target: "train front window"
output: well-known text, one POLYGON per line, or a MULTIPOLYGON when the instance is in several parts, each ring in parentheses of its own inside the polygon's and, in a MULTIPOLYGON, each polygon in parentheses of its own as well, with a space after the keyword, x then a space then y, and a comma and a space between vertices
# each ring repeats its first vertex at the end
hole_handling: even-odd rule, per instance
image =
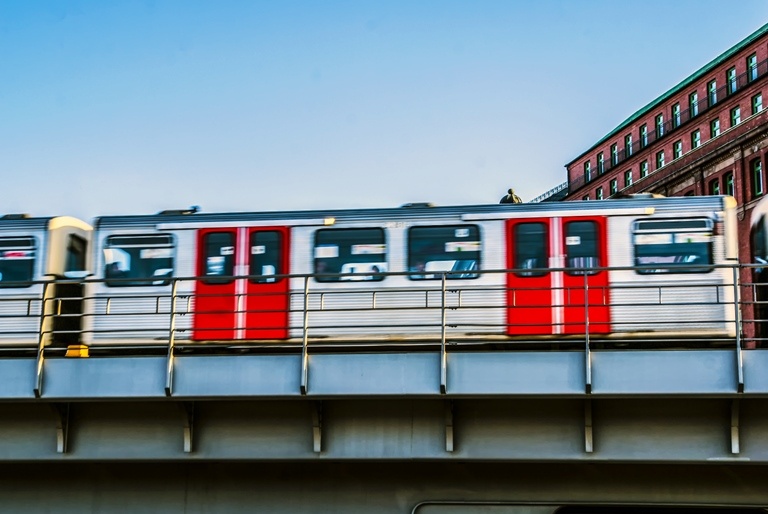
POLYGON ((86 249, 87 245, 84 239, 76 235, 70 235, 67 248, 65 270, 67 272, 78 271, 82 271, 86 270, 86 249))
POLYGON ((671 273, 698 273, 711 271, 711 268, 695 267, 702 265, 712 265, 712 248, 713 222, 709 219, 674 220, 636 221, 633 226, 633 243, 637 273, 642 274, 671 273))
POLYGON ((250 250, 250 266, 249 275, 251 275, 250 281, 253 283, 273 283, 283 279, 274 276, 284 273, 282 266, 282 233, 275 231, 260 231, 251 233, 250 250))
POLYGON ((408 267, 410 272, 409 279, 418 280, 440 279, 443 272, 451 272, 446 274, 446 279, 470 279, 479 277, 477 271, 480 267, 481 245, 479 228, 474 225, 455 225, 451 226, 414 227, 409 230, 408 237, 408 267))
POLYGON ((514 249, 514 256, 513 269, 519 270, 514 273, 520 277, 538 277, 546 275, 549 272, 546 270, 548 258, 548 242, 547 228, 545 224, 540 222, 530 222, 515 224, 513 237, 514 249))
POLYGON ((31 286, 34 274, 34 267, 36 251, 36 247, 35 240, 29 236, 22 238, 0 238, 0 288, 25 288, 31 286))
POLYGON ((107 238, 103 249, 106 285, 113 287, 130 286, 168 285, 173 274, 174 247, 172 235, 161 235, 159 236, 111 236, 107 238))
POLYGON ((360 280, 380 281, 384 279, 383 273, 387 272, 387 248, 384 231, 378 228, 362 228, 360 229, 321 229, 315 233, 314 256, 314 270, 317 282, 362 281, 360 280))
POLYGON ((573 221, 565 223, 565 248, 567 273, 570 275, 594 275, 600 271, 593 269, 600 267, 598 232, 598 226, 596 222, 592 221, 573 221))

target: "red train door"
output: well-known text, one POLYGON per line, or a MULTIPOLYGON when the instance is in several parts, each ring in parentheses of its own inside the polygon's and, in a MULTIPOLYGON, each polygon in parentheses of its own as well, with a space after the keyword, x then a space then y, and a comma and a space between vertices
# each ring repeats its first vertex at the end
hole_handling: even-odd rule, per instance
POLYGON ((585 333, 587 318, 590 323, 589 333, 609 333, 610 329, 607 272, 590 269, 607 265, 607 246, 605 234, 605 217, 557 218, 531 218, 507 221, 508 252, 507 266, 514 270, 507 275, 507 334, 512 335, 561 335, 585 333))
POLYGON ((193 340, 212 340, 271 339, 288 337, 288 278, 276 276, 287 271, 288 265, 289 232, 286 227, 260 227, 256 228, 222 228, 202 229, 198 231, 197 274, 199 278, 195 285, 195 315, 193 323, 193 340))
POLYGON ((594 268, 608 267, 607 258, 606 217, 574 217, 562 218, 562 251, 563 259, 560 267, 566 268, 562 278, 563 286, 563 334, 585 334, 587 320, 590 334, 606 334, 611 332, 610 317, 610 291, 607 271, 594 268))

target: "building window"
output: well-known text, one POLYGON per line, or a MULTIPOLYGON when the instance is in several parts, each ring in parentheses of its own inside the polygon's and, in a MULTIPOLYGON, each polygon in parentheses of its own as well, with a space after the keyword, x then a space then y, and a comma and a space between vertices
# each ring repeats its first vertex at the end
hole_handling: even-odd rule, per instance
POLYGON ((615 166, 618 162, 618 153, 617 144, 613 144, 610 148, 611 154, 611 167, 615 166))
POLYGON ((763 194, 764 190, 764 184, 762 167, 762 163, 760 159, 756 159, 751 162, 752 176, 752 188, 753 196, 757 197, 763 194))
POLYGON ((734 186, 734 176, 733 172, 729 172, 724 175, 725 193, 727 195, 734 196, 735 189, 734 186))
POLYGON ((730 126, 732 127, 736 125, 741 122, 740 115, 740 107, 738 106, 731 109, 730 114, 730 126))
POLYGON ((751 54, 747 59, 747 76, 749 81, 753 81, 753 80, 757 79, 758 74, 757 65, 757 59, 756 54, 751 54))
POLYGON ((672 116, 673 128, 678 127, 681 123, 681 110, 680 105, 681 104, 677 103, 672 106, 672 116))
POLYGON ((604 169, 604 157, 603 152, 600 152, 597 156, 597 162, 598 174, 603 174, 605 170, 604 169))
POLYGON ((718 117, 710 122, 710 138, 714 138, 719 136, 720 134, 720 121, 718 117))
POLYGON ((314 246, 314 272, 319 275, 314 278, 318 282, 335 282, 365 280, 381 281, 385 278, 381 273, 387 272, 387 248, 384 230, 377 228, 351 228, 349 229, 321 229, 316 231, 314 246))
POLYGON ((726 79, 727 93, 730 94, 734 93, 737 90, 736 72, 735 68, 729 68, 726 73, 726 79))
POLYGON ((642 161, 640 165, 640 178, 643 178, 647 176, 649 171, 648 161, 642 161))
POLYGON ((707 89, 708 93, 708 99, 709 107, 717 103, 717 85, 716 80, 713 80, 708 83, 707 89))
POLYGON ((697 92, 694 92, 689 95, 689 117, 694 117, 698 115, 698 96, 697 92))
POLYGON ((440 272, 449 271, 454 272, 447 275, 445 279, 473 279, 479 276, 477 271, 480 267, 481 243, 479 227, 475 225, 455 225, 451 226, 425 227, 414 227, 409 229, 408 236, 408 265, 410 273, 409 278, 413 280, 441 279, 440 272))
POLYGON ((582 197, 582 200, 585 201, 589 201, 590 199, 589 195, 586 195, 582 197))
POLYGON ((663 136, 664 132, 664 119, 663 114, 661 114, 656 116, 655 121, 656 137, 657 139, 663 136))
POLYGON ((658 169, 664 166, 665 164, 665 157, 664 152, 663 150, 656 153, 656 169, 658 169))
POLYGON ((709 183, 709 194, 712 195, 719 195, 720 193, 720 182, 718 178, 711 180, 709 183))
POLYGON ((591 163, 592 162, 588 161, 584 163, 584 177, 585 183, 589 182, 591 179, 591 163))
POLYGON ((631 186, 633 182, 632 179, 632 170, 626 170, 624 176, 624 186, 625 188, 631 186))
POLYGON ((603 198, 603 190, 602 186, 600 187, 598 187, 596 191, 596 199, 598 200, 602 200, 603 198))
POLYGON ((630 134, 625 136, 624 140, 625 146, 625 158, 629 158, 632 154, 632 135, 630 134))
POLYGON ((648 131, 647 126, 648 125, 644 124, 640 127, 639 135, 640 133, 640 144, 641 148, 644 148, 648 143, 648 131))
POLYGON ((753 115, 758 113, 762 111, 763 107, 762 102, 762 95, 763 94, 759 93, 758 94, 752 97, 752 103, 751 101, 752 109, 752 113, 753 115))
POLYGON ((701 142, 701 131, 698 129, 691 133, 691 148, 694 149, 700 146, 701 142))
POLYGON ((679 140, 674 143, 673 148, 673 159, 676 159, 682 156, 683 150, 682 140, 679 140))
POLYGON ((618 191, 618 183, 617 179, 612 179, 610 182, 610 195, 615 195, 618 191))
POLYGON ((694 191, 692 190, 685 192, 684 196, 689 197, 691 197, 695 195, 694 191))

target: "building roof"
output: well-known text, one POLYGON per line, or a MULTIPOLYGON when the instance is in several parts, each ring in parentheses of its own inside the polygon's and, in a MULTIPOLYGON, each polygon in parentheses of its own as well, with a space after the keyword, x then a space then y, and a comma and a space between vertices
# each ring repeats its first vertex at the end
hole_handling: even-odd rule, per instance
POLYGON ((637 111, 628 118, 609 133, 573 160, 566 164, 566 168, 594 149, 613 137, 639 119, 644 117, 651 110, 688 87, 737 54, 768 33, 768 22, 744 39, 729 49, 724 52, 673 87, 637 111))

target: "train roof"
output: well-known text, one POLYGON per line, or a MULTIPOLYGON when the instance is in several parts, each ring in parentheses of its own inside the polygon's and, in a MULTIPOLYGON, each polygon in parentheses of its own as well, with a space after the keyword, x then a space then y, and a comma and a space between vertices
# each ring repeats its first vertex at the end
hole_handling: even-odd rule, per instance
POLYGON ((54 229, 60 226, 73 226, 89 231, 92 227, 84 221, 73 217, 65 216, 31 217, 27 215, 17 214, 0 216, 0 229, 5 230, 22 230, 26 231, 54 229))
POLYGON ((722 210, 726 205, 726 196, 702 196, 698 197, 638 197, 600 201, 591 201, 453 206, 432 206, 428 204, 408 204, 402 207, 388 208, 308 210, 284 211, 207 213, 176 211, 165 211, 161 213, 146 215, 103 216, 95 219, 94 229, 111 228, 144 227, 148 226, 216 223, 265 222, 275 221, 289 225, 293 222, 333 218, 336 222, 351 221, 392 221, 417 218, 434 219, 476 215, 491 217, 498 214, 500 218, 513 218, 515 213, 530 215, 535 213, 548 214, 557 212, 572 213, 588 210, 594 212, 622 209, 636 209, 651 208, 674 212, 696 209, 722 210))

